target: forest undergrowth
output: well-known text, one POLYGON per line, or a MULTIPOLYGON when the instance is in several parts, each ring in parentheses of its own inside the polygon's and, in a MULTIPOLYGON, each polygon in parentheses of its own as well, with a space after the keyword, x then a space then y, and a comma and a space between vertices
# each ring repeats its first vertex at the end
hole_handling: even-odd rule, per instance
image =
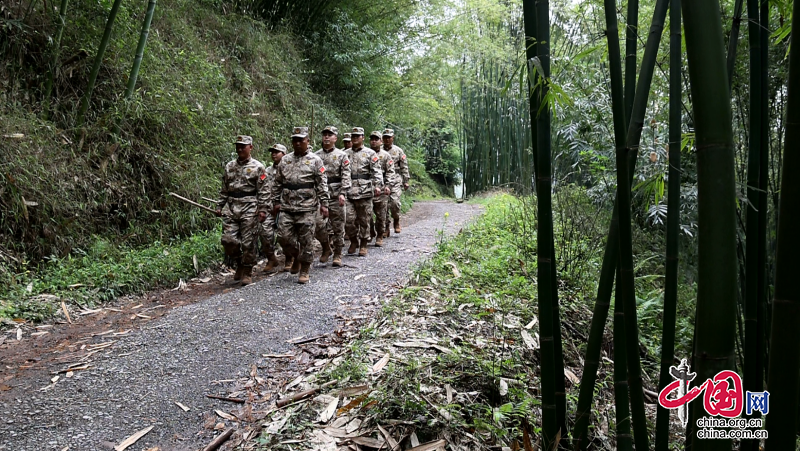
MULTIPOLYGON (((473 200, 486 206, 484 215, 451 239, 441 241, 431 259, 421 264, 403 289, 361 333, 350 346, 342 362, 318 378, 319 384, 335 380, 353 387, 369 386, 340 401, 342 406, 325 429, 318 429, 319 405, 311 404, 292 413, 291 425, 275 436, 261 435, 261 443, 281 447, 280 443, 307 439, 309 447, 335 438, 337 444, 366 431, 374 431, 372 439, 424 443, 444 439, 454 449, 480 449, 491 446, 526 449, 526 440, 535 442, 540 433, 541 408, 539 398, 539 342, 534 227, 535 198, 495 194, 473 200)), ((571 242, 562 244, 562 251, 573 246, 572 253, 590 250, 560 275, 559 290, 566 373, 568 411, 575 412, 602 251, 602 237, 597 244, 586 229, 581 237, 570 235, 571 242)), ((652 271, 644 265, 637 269, 637 288, 643 297, 638 300, 643 336, 650 337, 641 350, 646 388, 653 392, 657 390, 659 343, 660 318, 663 290, 657 289, 658 279, 642 275, 652 271)), ((590 449, 615 449, 615 417, 613 393, 613 343, 610 321, 606 328, 594 402, 590 449)), ((679 327, 677 355, 687 355, 691 340, 690 287, 681 290, 682 323, 679 327)), ((568 190, 560 202, 581 203, 586 208, 570 210, 589 212, 592 208, 583 190, 568 190)), ((655 421, 655 398, 650 394, 647 399, 647 414, 655 421)), ((562 222, 555 230, 560 241, 573 225, 562 222)), ((673 429, 673 441, 682 440, 677 425, 673 429)), ((602 229, 604 215, 600 214, 596 226, 602 229)), ((272 421, 280 420, 283 413, 277 413, 272 421)))

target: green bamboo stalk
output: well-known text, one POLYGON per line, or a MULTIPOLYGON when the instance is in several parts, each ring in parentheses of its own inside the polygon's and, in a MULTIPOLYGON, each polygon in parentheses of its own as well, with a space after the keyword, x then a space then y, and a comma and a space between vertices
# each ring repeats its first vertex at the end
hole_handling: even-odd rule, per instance
POLYGON ((626 26, 625 75, 625 92, 624 99, 625 105, 624 114, 626 124, 630 119, 635 95, 636 83, 637 49, 638 27, 638 14, 639 4, 638 0, 628 0, 628 4, 626 26))
MULTIPOLYGON (((677 311, 679 232, 681 169, 682 136, 681 131, 681 52, 681 17, 680 0, 670 0, 670 27, 669 122, 669 158, 667 222, 666 268, 661 361, 659 383, 659 391, 672 381, 669 370, 674 360, 675 330, 677 311)), ((657 411, 655 445, 655 451, 667 451, 669 444, 669 425, 670 411, 658 405, 657 411)))
POLYGON ((624 311, 619 289, 619 272, 617 271, 617 283, 615 293, 615 306, 613 322, 614 364, 614 387, 615 409, 617 451, 631 451, 633 443, 631 433, 631 420, 629 408, 629 393, 627 367, 625 323, 624 311))
MULTIPOLYGON (((573 449, 578 450, 585 450, 589 442, 587 434, 595 383, 600 360, 600 352, 617 262, 618 236, 618 218, 617 205, 615 202, 614 211, 606 245, 599 283, 597 300, 593 314, 581 383, 575 425, 573 432, 573 449), (608 258, 613 254, 615 258, 608 258)), ((622 74, 615 0, 605 0, 604 4, 612 99, 612 114, 614 123, 615 143, 616 147, 623 147, 627 130, 624 110, 622 74)), ((626 384, 625 397, 625 409, 627 417, 627 402, 628 397, 626 384)), ((617 374, 615 362, 615 379, 617 374)), ((615 349, 615 360, 618 353, 615 349)), ((618 403, 617 410, 621 409, 618 403)))
POLYGON ((48 76, 45 87, 45 90, 43 98, 44 103, 43 108, 43 116, 46 120, 49 116, 50 110, 50 106, 53 84, 54 84, 55 74, 58 69, 58 64, 60 52, 60 46, 61 40, 65 26, 65 22, 68 0, 61 0, 61 4, 59 10, 59 21, 55 39, 53 44, 53 48, 48 76))
MULTIPOLYGON (((619 197, 615 202, 602 264, 597 298, 587 348, 585 362, 589 365, 599 362, 603 328, 607 317, 614 276, 618 260, 619 244, 618 212, 619 197)), ((656 5, 639 76, 635 99, 635 107, 629 120, 627 128, 615 126, 615 137, 620 129, 627 135, 626 142, 638 142, 641 136, 647 100, 656 60, 658 46, 667 8, 666 0, 659 0, 656 5)), ((575 449, 584 449, 589 444, 585 438, 592 401, 596 372, 585 369, 581 383, 581 393, 579 397, 575 428, 573 435, 577 437, 575 449)), ((618 103, 622 103, 622 74, 620 64, 610 64, 612 83, 612 111, 614 107, 614 98, 618 98, 618 103)), ((615 29, 616 19, 615 5, 612 1, 606 3, 606 26, 609 31, 615 29)), ((614 47, 619 48, 618 41, 613 34, 609 34, 609 58, 619 54, 619 50, 613 52, 614 47)), ((629 152, 627 158, 630 176, 634 175, 637 152, 629 152)), ((618 117, 626 117, 621 113, 614 113, 616 123, 618 117)), ((624 146, 618 143, 617 148, 624 146)), ((640 423, 645 421, 640 418, 640 423)))
MULTIPOLYGON (((133 94, 138 76, 148 36, 153 15, 156 5, 156 0, 149 0, 137 47, 135 56, 124 97, 125 105, 127 105, 133 94)), ((120 125, 118 120, 115 125, 114 132, 115 137, 120 135, 120 125)))
MULTIPOLYGON (((719 4, 717 0, 696 0, 682 3, 696 139, 698 184, 698 288, 694 358, 698 382, 711 378, 720 371, 736 368, 734 359, 737 292, 736 221, 733 132, 730 100, 719 4)), ((732 440, 699 440, 696 435, 691 438, 693 451, 731 450, 732 440)), ((695 420, 706 414, 702 403, 693 403, 692 408, 695 420)))
MULTIPOLYGON (((774 298, 772 302, 772 319, 769 344, 771 356, 768 363, 769 413, 766 426, 769 437, 766 441, 766 450, 775 451, 797 449, 796 426, 798 422, 797 400, 800 396, 800 301, 800 280, 797 276, 797 256, 800 251, 800 237, 796 230, 800 205, 800 79, 800 26, 797 21, 793 21, 790 42, 789 69, 785 135, 779 207, 774 298)), ((795 1, 793 5, 793 17, 800 18, 800 2, 795 1)))
POLYGON ((727 56, 727 69, 729 88, 729 92, 731 88, 734 72, 734 68, 737 51, 739 36, 741 19, 743 7, 743 0, 736 0, 734 9, 734 13, 729 40, 727 56))
MULTIPOLYGON (((763 385, 763 365, 758 362, 761 351, 758 346, 759 275, 761 271, 759 265, 759 213, 761 208, 758 190, 760 173, 761 155, 762 112, 761 107, 761 30, 759 22, 759 0, 747 0, 748 15, 749 61, 750 65, 749 82, 750 93, 749 104, 749 131, 747 181, 747 197, 748 201, 746 217, 745 291, 744 326, 745 330, 744 351, 744 389, 751 391, 759 391, 763 385)), ((740 449, 744 451, 755 451, 758 445, 756 440, 743 440, 740 449)))
POLYGON ((105 30, 98 49, 90 75, 86 90, 82 98, 80 109, 77 116, 76 123, 77 128, 82 128, 91 97, 108 42, 109 42, 115 19, 122 0, 114 0, 113 4, 106 22, 105 30))

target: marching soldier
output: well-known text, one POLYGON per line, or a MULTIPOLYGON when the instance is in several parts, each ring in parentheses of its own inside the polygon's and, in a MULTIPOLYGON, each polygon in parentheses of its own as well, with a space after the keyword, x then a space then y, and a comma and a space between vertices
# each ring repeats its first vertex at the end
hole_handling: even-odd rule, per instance
MULTIPOLYGON (((276 236, 276 217, 270 213, 269 216, 265 221, 261 223, 261 232, 260 237, 262 248, 266 253, 268 258, 268 262, 263 269, 264 273, 272 273, 277 269, 278 261, 275 255, 275 249, 274 245, 276 236)), ((269 149, 273 164, 266 168, 265 191, 270 194, 274 183, 275 173, 275 168, 280 162, 282 158, 287 152, 286 147, 281 144, 276 143, 269 149)), ((286 255, 286 262, 290 268, 292 262, 290 258, 286 255)), ((271 211, 271 196, 268 200, 269 204, 267 209, 271 211)))
POLYGON ((294 127, 292 138, 293 153, 283 157, 280 165, 276 166, 275 180, 270 193, 274 202, 272 212, 276 217, 280 211, 278 226, 279 240, 286 255, 295 259, 291 270, 292 275, 299 271, 298 283, 308 283, 310 268, 313 258, 313 244, 315 228, 315 213, 318 209, 324 218, 328 217, 329 196, 323 161, 312 153, 308 152, 309 140, 307 127, 294 127))
POLYGON ((351 133, 344 133, 343 138, 344 151, 349 151, 352 147, 351 133))
POLYGON ((330 199, 329 207, 328 228, 322 220, 321 215, 317 215, 316 232, 316 237, 322 245, 323 252, 320 258, 320 263, 325 263, 333 252, 332 267, 341 267, 342 249, 344 244, 345 222, 345 210, 346 193, 351 189, 351 177, 349 157, 346 152, 335 147, 338 136, 338 129, 333 126, 327 126, 322 132, 323 148, 315 153, 323 162, 326 174, 330 199), (329 227, 332 232, 332 240, 329 235, 329 227), (331 250, 331 241, 334 248, 331 250))
POLYGON ((367 256, 367 244, 370 239, 370 220, 372 216, 372 198, 380 193, 380 189, 383 185, 382 173, 378 164, 379 160, 375 152, 363 147, 364 137, 364 130, 360 127, 354 127, 351 131, 352 147, 349 151, 352 187, 348 192, 346 233, 351 243, 347 254, 354 254, 357 248, 361 257, 367 256))
POLYGON ((390 189, 389 183, 394 177, 394 164, 389 153, 381 149, 381 132, 377 131, 373 131, 370 136, 370 146, 372 150, 376 152, 377 157, 384 184, 381 188, 381 195, 376 195, 373 199, 373 207, 375 219, 371 221, 371 236, 377 236, 375 246, 380 248, 383 244, 383 240, 387 226, 388 209, 390 189))
MULTIPOLYGON (((394 223, 394 230, 396 234, 401 232, 400 218, 401 204, 401 195, 403 191, 408 189, 410 177, 408 164, 406 155, 404 151, 394 144, 394 130, 388 128, 383 131, 382 137, 383 141, 383 149, 389 153, 395 165, 395 174, 388 184, 390 185, 391 191, 389 202, 389 207, 394 223)), ((387 223, 387 237, 389 232, 389 228, 387 223)))
POLYGON ((216 212, 217 216, 223 216, 223 209, 227 208, 224 215, 221 243, 226 254, 236 262, 237 269, 233 281, 241 281, 242 286, 252 282, 252 269, 257 261, 257 251, 258 223, 265 221, 269 194, 265 188, 267 175, 264 165, 251 157, 252 147, 252 140, 251 136, 239 135, 235 142, 238 158, 226 164, 222 180, 222 185, 216 212))

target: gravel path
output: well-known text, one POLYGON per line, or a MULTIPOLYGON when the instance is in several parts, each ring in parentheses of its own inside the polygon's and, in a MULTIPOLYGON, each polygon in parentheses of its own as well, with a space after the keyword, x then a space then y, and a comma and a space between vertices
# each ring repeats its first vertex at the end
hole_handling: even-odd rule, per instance
POLYGON ((368 258, 345 256, 343 268, 335 269, 315 263, 308 286, 295 284, 296 275, 282 273, 245 287, 172 310, 169 314, 119 339, 107 355, 95 361, 92 370, 76 372, 70 379, 63 376, 54 384, 44 377, 31 382, 32 388, 7 393, 0 402, 0 450, 108 450, 137 431, 153 425, 152 431, 127 450, 197 450, 208 438, 197 436, 203 425, 202 413, 231 404, 206 398, 204 394, 214 392, 214 382, 248 375, 253 364, 259 364, 259 374, 269 374, 261 355, 286 353, 292 346, 285 342, 296 337, 331 333, 335 329, 338 300, 346 296, 376 295, 404 279, 417 261, 430 254, 441 230, 455 233, 481 211, 480 206, 440 201, 416 203, 405 223, 411 223, 398 235, 392 234, 382 249, 370 246, 368 258), (190 407, 191 411, 185 412, 175 405, 175 400, 190 407))

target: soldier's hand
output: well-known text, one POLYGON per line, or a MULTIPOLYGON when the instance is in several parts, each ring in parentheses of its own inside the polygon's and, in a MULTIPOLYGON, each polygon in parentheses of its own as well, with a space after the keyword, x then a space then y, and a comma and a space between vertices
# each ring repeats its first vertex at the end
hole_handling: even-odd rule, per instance
POLYGON ((410 189, 409 188, 409 184, 408 183, 404 183, 403 185, 403 189, 406 190, 410 189))
POLYGON ((324 219, 329 217, 329 211, 327 207, 322 205, 320 207, 320 211, 324 219))
POLYGON ((266 212, 262 211, 261 210, 258 214, 259 222, 263 222, 262 223, 266 220, 267 216, 266 212))
POLYGON ((280 204, 274 204, 272 210, 272 216, 277 216, 277 215, 280 210, 280 204))
POLYGON ((389 187, 387 186, 388 187, 384 187, 384 191, 383 191, 385 195, 390 195, 391 191, 389 187))
POLYGON ((344 195, 342 194, 340 194, 338 198, 339 207, 340 206, 345 206, 345 200, 346 200, 344 195))
POLYGON ((215 212, 215 214, 217 217, 221 217, 222 216, 222 212, 221 209, 217 209, 215 212))

